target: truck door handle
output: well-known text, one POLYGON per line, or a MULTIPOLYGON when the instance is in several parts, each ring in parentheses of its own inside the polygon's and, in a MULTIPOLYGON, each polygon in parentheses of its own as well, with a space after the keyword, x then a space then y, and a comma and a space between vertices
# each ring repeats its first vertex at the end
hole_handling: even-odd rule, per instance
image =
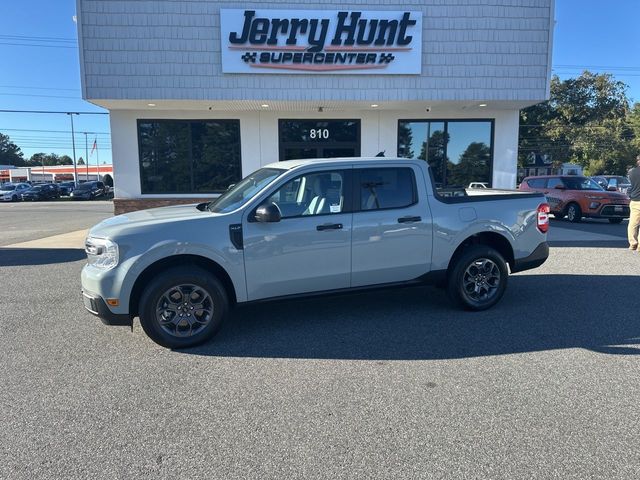
POLYGON ((401 217, 397 219, 398 223, 408 223, 419 222, 421 221, 421 217, 419 216, 404 216, 406 217, 401 217))
POLYGON ((334 230, 341 229, 343 228, 343 224, 339 223, 335 224, 325 224, 319 225, 315 228, 319 231, 328 230, 334 230))

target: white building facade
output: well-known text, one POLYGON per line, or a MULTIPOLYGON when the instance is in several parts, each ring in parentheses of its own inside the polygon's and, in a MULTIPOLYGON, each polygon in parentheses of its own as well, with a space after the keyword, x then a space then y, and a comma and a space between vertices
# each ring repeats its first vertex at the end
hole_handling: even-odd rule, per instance
POLYGON ((299 3, 275 0, 267 2, 187 1, 77 0, 83 98, 110 110, 116 212, 212 197, 262 165, 291 158, 359 156, 415 157, 430 162, 436 181, 444 186, 465 185, 475 180, 500 188, 516 187, 519 109, 549 99, 554 0, 426 0, 299 3))

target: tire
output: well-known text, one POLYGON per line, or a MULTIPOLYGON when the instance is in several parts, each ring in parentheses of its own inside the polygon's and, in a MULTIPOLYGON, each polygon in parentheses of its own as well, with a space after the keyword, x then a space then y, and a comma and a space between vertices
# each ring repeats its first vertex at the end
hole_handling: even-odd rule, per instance
POLYGON ((18 200, 19 200, 17 195, 13 195, 11 201, 14 202, 18 202, 18 200))
POLYGON ((581 209, 579 205, 575 203, 570 203, 566 210, 566 214, 569 221, 573 223, 579 223, 582 218, 582 213, 581 209))
POLYGON ((208 272, 196 266, 190 267, 181 266, 168 269, 155 277, 149 284, 141 296, 138 310, 142 327, 146 334, 155 342, 164 347, 175 349, 191 347, 205 342, 210 339, 217 333, 228 313, 229 305, 227 294, 221 282, 208 272), (197 312, 198 306, 202 307, 199 315, 197 312), (185 319, 179 319, 178 315, 184 315, 185 319), (199 323, 198 319, 206 320, 199 323))
POLYGON ((622 223, 623 219, 624 218, 610 218, 608 219, 609 223, 614 224, 618 224, 622 223))
POLYGON ((507 286, 508 276, 507 264, 502 256, 493 248, 483 245, 474 245, 467 248, 455 261, 448 276, 448 294, 452 301, 467 310, 478 311, 488 309, 497 303, 503 295, 507 286))

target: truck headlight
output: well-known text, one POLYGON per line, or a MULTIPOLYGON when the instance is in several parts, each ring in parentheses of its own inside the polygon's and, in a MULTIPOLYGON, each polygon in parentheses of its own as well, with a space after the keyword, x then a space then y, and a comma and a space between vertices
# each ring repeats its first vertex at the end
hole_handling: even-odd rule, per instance
POLYGON ((111 240, 89 236, 85 239, 85 249, 88 259, 88 264, 101 269, 108 270, 117 266, 119 259, 119 253, 117 244, 111 240))

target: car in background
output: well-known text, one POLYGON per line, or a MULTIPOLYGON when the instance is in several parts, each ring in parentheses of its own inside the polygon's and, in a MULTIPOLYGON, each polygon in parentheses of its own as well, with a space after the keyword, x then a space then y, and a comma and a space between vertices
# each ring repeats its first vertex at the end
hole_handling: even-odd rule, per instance
POLYGON ((23 201, 36 201, 49 200, 56 199, 60 197, 60 193, 56 185, 52 184, 42 184, 38 185, 35 185, 23 192, 21 196, 23 201))
POLYGON ((590 177, 597 183, 606 190, 611 191, 617 191, 626 194, 628 189, 631 185, 629 178, 624 176, 608 175, 602 175, 598 176, 590 177))
POLYGON ((594 218, 607 218, 610 223, 621 223, 623 219, 630 217, 629 199, 626 195, 618 192, 606 191, 591 178, 582 176, 566 176, 552 175, 546 176, 526 177, 519 186, 519 190, 540 192, 546 195, 550 208, 556 219, 560 219, 566 216, 570 222, 580 222, 583 217, 594 218))
POLYGON ((69 196, 71 193, 75 188, 75 184, 72 180, 67 182, 62 182, 58 184, 57 184, 59 189, 62 196, 69 196))
POLYGON ((0 201, 7 201, 16 202, 21 200, 21 196, 23 192, 31 188, 30 184, 24 183, 5 183, 0 189, 0 201))
POLYGON ((468 186, 467 188, 474 189, 487 189, 489 188, 489 184, 486 182, 471 182, 468 186))
POLYGON ((95 198, 103 196, 105 193, 105 186, 103 182, 99 181, 92 181, 79 184, 71 193, 71 197, 75 200, 91 200, 95 198))

